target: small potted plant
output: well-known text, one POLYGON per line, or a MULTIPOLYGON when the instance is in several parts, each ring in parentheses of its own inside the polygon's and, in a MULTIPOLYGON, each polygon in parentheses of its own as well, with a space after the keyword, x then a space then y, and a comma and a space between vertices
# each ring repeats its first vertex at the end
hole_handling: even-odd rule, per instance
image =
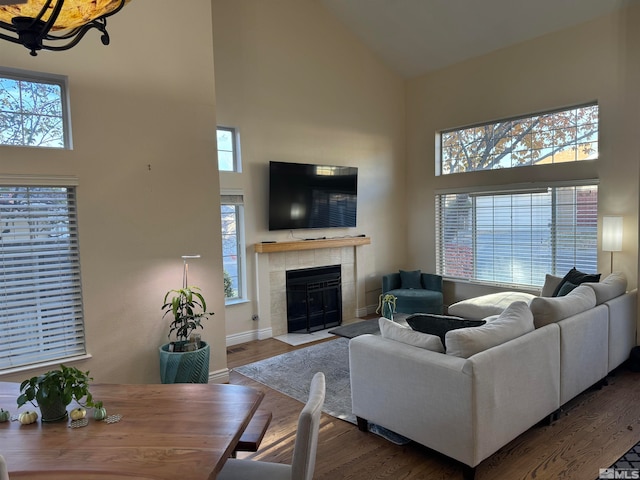
POLYGON ((164 319, 168 314, 174 319, 170 322, 169 339, 174 331, 176 334, 176 341, 171 343, 170 351, 179 352, 196 350, 200 347, 196 338, 192 338, 192 332, 198 328, 203 329, 202 320, 208 318, 206 303, 201 291, 198 287, 193 287, 185 286, 185 287, 168 291, 164 298, 164 303, 162 307, 164 319))
POLYGON ((384 317, 390 320, 393 320, 393 315, 396 311, 396 305, 397 297, 391 294, 381 294, 379 297, 379 301, 376 313, 380 314, 384 317))
POLYGON ((89 390, 89 383, 92 379, 88 372, 83 372, 74 367, 67 367, 61 364, 59 369, 49 371, 41 375, 33 377, 22 382, 20 388, 21 393, 17 399, 18 408, 29 402, 40 409, 43 423, 61 420, 68 418, 67 406, 74 400, 79 404, 90 408, 94 405, 92 396, 89 390))

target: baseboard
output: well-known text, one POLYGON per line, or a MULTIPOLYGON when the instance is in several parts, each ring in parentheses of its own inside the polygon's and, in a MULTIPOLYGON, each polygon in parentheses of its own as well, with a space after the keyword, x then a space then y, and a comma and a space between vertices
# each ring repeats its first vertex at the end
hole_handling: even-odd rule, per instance
POLYGON ((272 337, 272 328, 264 328, 266 329, 253 330, 236 334, 226 336, 226 345, 227 347, 240 344, 245 343, 256 340, 261 340, 272 337))
POLYGON ((229 383, 229 374, 230 370, 227 368, 219 370, 213 372, 209 372, 209 383, 229 383))

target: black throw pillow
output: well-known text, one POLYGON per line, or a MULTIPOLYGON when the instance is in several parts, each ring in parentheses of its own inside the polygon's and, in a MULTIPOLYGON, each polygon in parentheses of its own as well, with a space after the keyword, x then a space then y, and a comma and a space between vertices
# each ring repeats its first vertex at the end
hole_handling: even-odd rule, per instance
POLYGON ((459 317, 431 314, 415 314, 408 317, 406 321, 413 330, 424 333, 435 335, 439 337, 445 346, 445 336, 448 331, 463 328, 480 326, 485 324, 486 320, 470 320, 459 317))
MULTIPOLYGON (((587 274, 579 271, 574 267, 565 275, 556 288, 553 293, 553 297, 561 296, 560 292, 564 285, 564 284, 568 282, 576 286, 577 286, 585 282, 599 282, 601 274, 587 274)), ((568 293, 565 287, 564 294, 568 293)))

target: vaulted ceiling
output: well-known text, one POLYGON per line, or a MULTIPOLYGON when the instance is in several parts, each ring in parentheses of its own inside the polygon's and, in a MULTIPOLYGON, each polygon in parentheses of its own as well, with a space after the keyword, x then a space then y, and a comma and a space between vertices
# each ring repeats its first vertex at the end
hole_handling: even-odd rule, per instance
POLYGON ((506 47, 526 40, 588 21, 640 0, 318 0, 344 23, 388 65, 402 76, 409 78, 506 47))

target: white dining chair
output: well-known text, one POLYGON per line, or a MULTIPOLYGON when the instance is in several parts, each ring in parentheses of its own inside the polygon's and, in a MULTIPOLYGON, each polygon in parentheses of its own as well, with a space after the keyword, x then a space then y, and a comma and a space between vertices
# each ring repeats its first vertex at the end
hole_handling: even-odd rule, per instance
POLYGON ((325 378, 323 372, 317 372, 312 379, 308 401, 299 416, 291 465, 232 458, 228 459, 217 478, 219 480, 312 480, 315 466, 319 427, 322 407, 325 399, 325 378))
POLYGON ((1 454, 0 457, 0 480, 9 480, 8 471, 8 470, 5 459, 1 454))

